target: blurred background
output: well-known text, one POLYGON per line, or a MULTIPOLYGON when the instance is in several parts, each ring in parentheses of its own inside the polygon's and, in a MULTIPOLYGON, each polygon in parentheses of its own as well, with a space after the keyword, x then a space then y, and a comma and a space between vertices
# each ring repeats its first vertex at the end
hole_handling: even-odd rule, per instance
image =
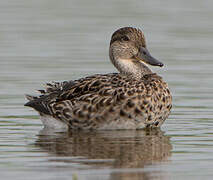
POLYGON ((196 0, 187 0, 142 1, 132 0, 103 1, 93 0, 88 1, 76 0, 38 0, 34 1, 22 0, 0 1, 0 136, 0 166, 1 176, 5 179, 22 179, 27 176, 33 179, 89 179, 187 179, 211 179, 213 163, 213 101, 213 70, 212 52, 213 46, 213 2, 209 0, 202 1, 196 0), (40 89, 45 82, 75 79, 89 75, 100 73, 117 72, 109 60, 108 53, 109 43, 112 33, 119 28, 126 26, 132 26, 142 29, 145 34, 148 47, 153 56, 165 63, 165 68, 151 68, 165 79, 168 83, 173 95, 173 111, 159 132, 154 133, 134 132, 129 132, 117 134, 112 132, 79 135, 74 137, 64 133, 50 133, 42 131, 42 125, 36 112, 23 106, 26 101, 23 94, 35 94, 35 89, 40 89), (81 147, 82 141, 87 146, 81 147), (107 154, 102 156, 98 154, 107 154))

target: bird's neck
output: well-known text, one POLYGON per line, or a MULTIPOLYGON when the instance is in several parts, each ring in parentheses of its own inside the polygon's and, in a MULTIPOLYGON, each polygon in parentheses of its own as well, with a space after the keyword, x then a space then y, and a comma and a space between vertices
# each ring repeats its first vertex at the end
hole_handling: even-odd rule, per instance
POLYGON ((151 74, 152 72, 145 64, 138 61, 139 60, 130 59, 126 59, 116 58, 112 56, 110 56, 111 61, 113 64, 118 70, 121 74, 133 77, 134 78, 139 79, 143 77, 143 76, 147 74, 151 74))

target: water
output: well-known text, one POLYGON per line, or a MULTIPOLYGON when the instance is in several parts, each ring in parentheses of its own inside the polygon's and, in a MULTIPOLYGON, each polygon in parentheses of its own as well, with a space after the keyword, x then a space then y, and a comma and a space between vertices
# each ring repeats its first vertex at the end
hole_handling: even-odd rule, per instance
POLYGON ((130 179, 134 180, 145 179, 212 179, 213 155, 213 108, 212 99, 213 85, 212 81, 213 73, 212 49, 213 27, 213 20, 212 1, 184 0, 171 1, 167 0, 159 2, 152 0, 144 2, 133 0, 107 1, 103 2, 95 0, 90 1, 42 0, 33 1, 21 0, 0 1, 0 139, 0 164, 1 178, 14 180, 31 179, 47 180, 52 179, 86 179, 97 180, 102 179, 125 180, 130 179), (42 125, 36 113, 32 110, 23 106, 26 101, 23 95, 32 93, 36 89, 40 89, 45 82, 56 80, 64 80, 75 79, 96 73, 114 72, 115 68, 110 63, 108 56, 108 49, 110 37, 114 30, 123 26, 133 26, 142 28, 145 33, 149 49, 154 56, 165 63, 165 68, 151 68, 162 76, 168 83, 173 95, 173 112, 160 131, 147 132, 141 131, 131 131, 78 133, 74 134, 50 132, 42 129, 42 125))

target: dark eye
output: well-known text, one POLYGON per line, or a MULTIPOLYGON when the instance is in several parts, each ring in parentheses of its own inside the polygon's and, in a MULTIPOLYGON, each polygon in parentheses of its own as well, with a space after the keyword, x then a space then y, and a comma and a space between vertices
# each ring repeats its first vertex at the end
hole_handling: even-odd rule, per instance
POLYGON ((143 51, 143 54, 146 55, 147 54, 146 51, 143 51))
POLYGON ((125 41, 129 41, 129 38, 127 36, 123 36, 122 35, 121 40, 125 41))

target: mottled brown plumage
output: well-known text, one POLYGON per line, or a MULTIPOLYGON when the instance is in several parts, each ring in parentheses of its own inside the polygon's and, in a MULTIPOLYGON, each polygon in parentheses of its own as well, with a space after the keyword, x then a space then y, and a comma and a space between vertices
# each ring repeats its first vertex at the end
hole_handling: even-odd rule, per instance
MULTIPOLYGON (((41 96, 37 97, 27 96, 30 101, 24 105, 32 107, 40 113, 41 117, 44 117, 42 122, 48 126, 52 126, 46 123, 50 117, 72 129, 139 129, 147 127, 159 127, 163 123, 170 113, 172 99, 167 84, 163 81, 161 77, 151 71, 145 64, 146 63, 153 65, 162 66, 163 64, 151 56, 147 50, 144 35, 141 30, 129 27, 118 29, 112 36, 110 46, 110 59, 120 72, 121 73, 103 74, 99 74, 73 81, 58 83, 47 84, 46 90, 40 90, 41 96)), ((57 128, 57 123, 52 127, 57 128)))

